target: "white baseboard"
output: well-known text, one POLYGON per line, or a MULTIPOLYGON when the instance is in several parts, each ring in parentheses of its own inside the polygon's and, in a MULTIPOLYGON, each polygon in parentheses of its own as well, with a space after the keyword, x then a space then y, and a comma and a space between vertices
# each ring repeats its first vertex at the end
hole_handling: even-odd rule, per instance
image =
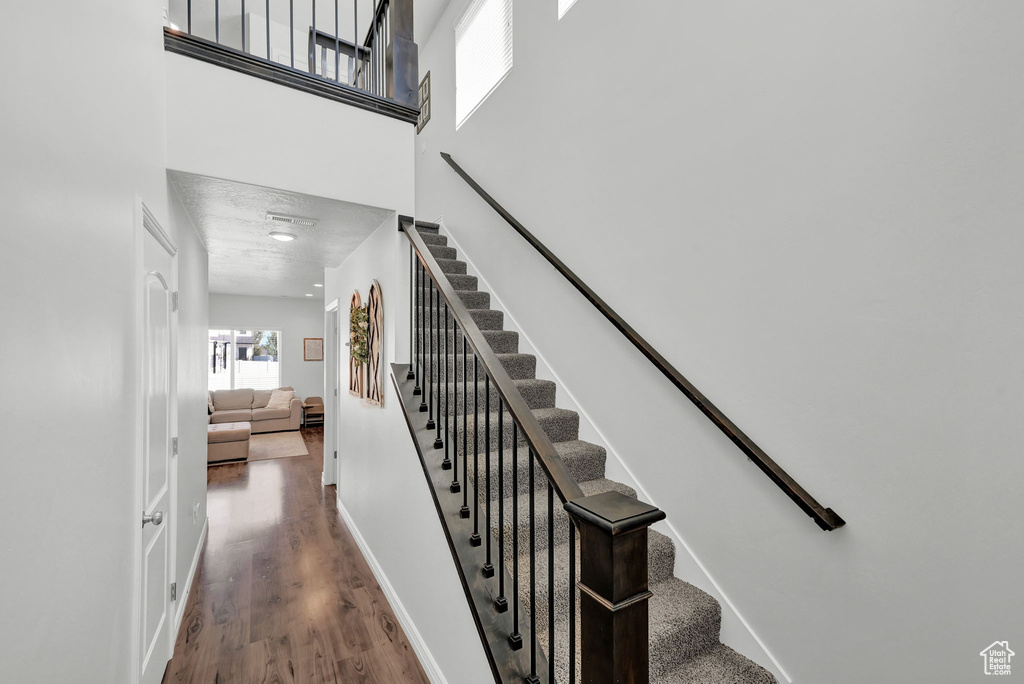
POLYGON ((206 539, 209 525, 208 516, 205 520, 188 574, 187 578, 184 584, 177 593, 176 603, 177 603, 175 619, 173 625, 173 634, 176 636, 178 634, 187 604, 192 583, 195 577, 206 539))
POLYGON ((427 676, 432 684, 447 684, 447 681, 421 635, 374 555, 339 496, 336 498, 338 510, 356 542, 403 629, 427 676))

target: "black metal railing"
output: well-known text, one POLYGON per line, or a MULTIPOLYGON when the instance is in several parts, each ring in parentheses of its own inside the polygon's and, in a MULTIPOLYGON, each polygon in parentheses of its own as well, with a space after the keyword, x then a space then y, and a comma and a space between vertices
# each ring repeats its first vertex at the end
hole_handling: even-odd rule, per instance
POLYGON ((823 530, 830 531, 846 525, 845 521, 832 509, 821 504, 687 379, 659 352, 556 256, 488 193, 448 154, 442 152, 441 156, 470 187, 479 195, 562 275, 664 375, 736 445, 823 530))
POLYGON ((418 103, 418 52, 413 39, 413 0, 225 0, 185 0, 184 6, 174 5, 165 32, 165 48, 273 81, 371 109, 414 122, 418 103), (366 8, 372 3, 372 11, 360 14, 360 5, 366 8))
POLYGON ((647 528, 665 515, 659 509, 612 491, 586 497, 467 308, 448 275, 432 254, 433 227, 401 216, 400 227, 410 241, 410 364, 396 367, 393 376, 442 521, 497 682, 647 682, 647 528), (555 566, 568 567, 567 596, 556 596, 555 566), (568 558, 563 566, 555 553, 567 539, 568 558), (546 543, 546 572, 539 571, 541 544, 546 543), (559 514, 556 497, 568 515, 559 514), (580 557, 580 576, 577 582, 577 552, 580 557), (528 516, 521 530, 521 515, 528 516))

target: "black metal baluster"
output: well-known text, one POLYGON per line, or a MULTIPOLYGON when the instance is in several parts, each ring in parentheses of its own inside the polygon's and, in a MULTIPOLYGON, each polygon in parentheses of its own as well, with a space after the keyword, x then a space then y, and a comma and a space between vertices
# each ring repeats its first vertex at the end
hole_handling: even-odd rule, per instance
POLYGON ((416 309, 416 272, 415 251, 410 243, 410 358, 410 364, 406 380, 412 380, 416 379, 415 363, 415 342, 418 317, 418 312, 416 309))
POLYGON ((536 645, 537 641, 536 622, 536 559, 535 554, 536 550, 535 529, 535 495, 534 456, 532 446, 529 450, 529 515, 530 589, 529 593, 531 638, 530 645, 530 667, 531 673, 527 678, 528 684, 539 684, 540 680, 536 670, 536 645))
MULTIPOLYGON (((549 682, 555 682, 555 671, 556 667, 555 648, 555 608, 554 585, 554 528, 553 524, 554 512, 553 502, 554 498, 554 491, 549 479, 547 490, 548 526, 547 534, 548 544, 548 586, 547 590, 548 606, 548 652, 549 682)), ((569 656, 570 660, 575 660, 575 653, 569 656)))
POLYGON ((312 24, 311 28, 313 36, 312 44, 309 46, 308 65, 307 64, 309 73, 315 75, 316 73, 316 59, 315 55, 316 51, 316 38, 317 34, 316 27, 316 0, 311 0, 312 4, 312 24))
POLYGON ((478 358, 474 352, 473 364, 474 390, 474 422, 473 426, 474 434, 474 472, 473 495, 474 505, 472 509, 474 522, 474 530, 470 540, 471 546, 480 546, 482 542, 479 532, 479 465, 479 438, 478 433, 479 421, 478 398, 478 358))
POLYGON ((512 551, 513 573, 513 631, 509 636, 509 642, 512 649, 517 650, 522 649, 522 636, 519 629, 519 549, 518 538, 519 534, 518 517, 518 426, 513 415, 512 424, 512 489, 513 493, 512 502, 512 551))
POLYGON ((568 523, 569 527, 569 584, 568 593, 569 606, 568 610, 569 624, 569 646, 568 650, 569 656, 569 676, 568 680, 569 684, 576 684, 576 666, 575 662, 576 646, 576 631, 575 626, 576 606, 576 545, 575 541, 576 533, 574 522, 570 519, 568 523))
POLYGON ((188 0, 187 5, 187 31, 190 35, 192 32, 192 0, 188 0))
POLYGON ((351 85, 358 88, 358 75, 360 63, 359 54, 359 49, 360 45, 358 35, 358 8, 359 0, 353 0, 354 17, 353 40, 353 58, 352 81, 351 85))
POLYGON ((220 26, 219 17, 219 0, 215 0, 215 42, 219 43, 219 24, 220 26))
MULTIPOLYGON (((463 431, 462 435, 463 471, 463 502, 460 512, 460 517, 464 519, 470 517, 470 510, 468 506, 468 465, 469 461, 468 444, 468 424, 467 420, 469 399, 468 390, 467 338, 463 334, 462 341, 463 375, 462 377, 463 385, 463 431)), ((475 401, 476 389, 474 385, 474 399, 475 401)))
POLYGON ((485 436, 484 440, 485 452, 485 519, 486 545, 486 558, 482 570, 484 576, 489 578, 494 576, 494 568, 492 562, 491 501, 491 477, 490 404, 490 381, 489 374, 485 372, 484 378, 485 392, 485 436))
POLYGON ((458 493, 461 487, 458 477, 458 444, 457 440, 458 432, 458 405, 459 401, 458 388, 458 367, 457 336, 459 332, 458 321, 453 318, 452 353, 453 372, 452 380, 449 384, 451 395, 454 399, 454 403, 449 409, 452 415, 452 429, 448 436, 446 444, 446 452, 451 442, 453 480, 449 488, 452 493, 458 493))
MULTIPOLYGON (((335 28, 334 34, 335 38, 335 72, 336 82, 340 82, 340 59, 339 18, 339 13, 338 0, 334 0, 334 6, 335 28)), ((355 3, 358 0, 354 0, 355 3)))
POLYGON ((290 67, 294 70, 294 0, 289 0, 289 27, 290 31, 289 33, 290 55, 290 67))
MULTIPOLYGON (((498 517, 498 529, 499 533, 498 544, 498 554, 499 562, 503 562, 504 556, 504 488, 503 457, 504 439, 504 400, 499 396, 497 425, 498 433, 498 445, 497 449, 498 459, 498 484, 497 493, 498 517)), ((506 612, 508 608, 508 603, 505 595, 504 572, 499 572, 499 591, 498 596, 495 600, 495 607, 498 612, 506 612)))
POLYGON ((242 51, 246 51, 246 42, 245 19, 245 0, 241 0, 241 37, 242 41, 241 48, 242 51))
POLYGON ((421 395, 421 400, 418 412, 427 412, 427 406, 425 401, 426 381, 424 374, 427 360, 424 356, 426 352, 426 345, 427 341, 424 336, 425 323, 424 319, 425 295, 424 290, 425 266, 417 259, 417 268, 418 274, 417 295, 419 303, 417 308, 419 319, 417 329, 418 343, 416 388, 413 393, 421 395))
POLYGON ((271 50, 270 23, 270 0, 266 0, 265 4, 266 6, 266 43, 267 53, 266 58, 268 61, 272 61, 271 50))
POLYGON ((436 406, 436 434, 434 444, 434 449, 441 449, 444 445, 441 435, 442 420, 441 413, 441 386, 442 368, 441 349, 440 310, 441 300, 440 293, 437 291, 436 302, 436 326, 432 326, 432 334, 437 336, 436 343, 437 356, 435 365, 436 367, 436 374, 434 386, 435 390, 435 395, 434 399, 436 406))
POLYGON ((433 322, 434 318, 434 303, 435 291, 431 280, 430 285, 428 318, 427 323, 427 331, 429 348, 428 355, 428 365, 426 395, 428 410, 428 421, 426 425, 427 431, 435 428, 433 413, 433 396, 432 391, 433 387, 434 347, 433 322))
MULTIPOLYGON (((450 398, 449 388, 450 382, 448 350, 449 352, 449 315, 447 302, 444 302, 444 326, 442 330, 444 337, 444 360, 442 366, 444 373, 444 382, 439 384, 439 390, 443 386, 444 391, 443 402, 443 419, 444 427, 443 434, 444 458, 442 462, 442 469, 447 470, 452 469, 452 464, 449 458, 449 450, 450 434, 448 430, 449 426, 450 398)), ((439 393, 439 407, 442 406, 442 399, 439 393)), ((434 448, 438 448, 436 442, 434 448)))

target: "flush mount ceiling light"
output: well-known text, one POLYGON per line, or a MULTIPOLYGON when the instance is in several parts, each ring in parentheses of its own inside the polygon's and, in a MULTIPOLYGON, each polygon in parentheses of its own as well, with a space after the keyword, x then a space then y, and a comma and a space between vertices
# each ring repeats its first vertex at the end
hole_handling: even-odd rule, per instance
POLYGON ((282 242, 289 242, 295 240, 296 236, 290 233, 279 231, 272 231, 268 233, 269 237, 282 242))
POLYGON ((313 286, 319 288, 323 287, 323 284, 321 283, 314 283, 313 286))
POLYGON ((310 293, 306 293, 305 296, 308 297, 313 297, 314 295, 310 293))

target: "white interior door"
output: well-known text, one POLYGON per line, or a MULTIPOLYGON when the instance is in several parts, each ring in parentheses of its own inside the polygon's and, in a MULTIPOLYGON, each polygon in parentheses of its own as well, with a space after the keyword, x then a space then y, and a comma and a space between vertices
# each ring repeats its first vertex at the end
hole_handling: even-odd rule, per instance
POLYGON ((159 684, 171 654, 172 617, 170 595, 170 564, 172 549, 171 480, 173 423, 172 418, 173 381, 172 364, 175 347, 173 339, 173 318, 174 248, 169 243, 163 244, 148 232, 144 232, 142 294, 142 440, 139 466, 141 474, 141 593, 139 599, 140 684, 159 684))

